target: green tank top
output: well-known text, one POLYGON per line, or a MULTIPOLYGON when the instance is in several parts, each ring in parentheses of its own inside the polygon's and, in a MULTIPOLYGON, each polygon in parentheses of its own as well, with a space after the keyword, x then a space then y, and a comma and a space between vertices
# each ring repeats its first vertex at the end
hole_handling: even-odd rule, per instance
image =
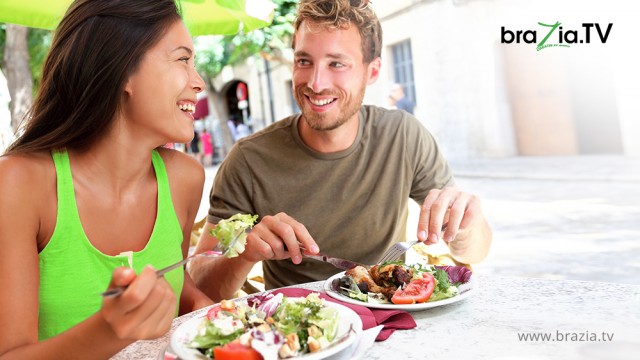
MULTIPOLYGON (((44 340, 63 332, 86 319, 99 310, 102 304, 101 292, 105 290, 109 283, 114 269, 120 266, 132 267, 138 274, 148 264, 158 269, 183 259, 182 248, 183 234, 173 206, 166 169, 163 160, 155 149, 152 154, 152 160, 158 184, 158 202, 156 219, 152 234, 145 248, 137 252, 124 252, 116 256, 105 255, 92 245, 83 230, 77 208, 71 170, 67 150, 51 152, 57 175, 57 192, 58 206, 57 219, 54 232, 48 244, 39 254, 40 283, 39 292, 39 339, 44 340)), ((184 268, 178 268, 164 275, 176 295, 176 315, 184 278, 184 268)), ((123 229, 122 236, 126 238, 127 234, 123 229)))

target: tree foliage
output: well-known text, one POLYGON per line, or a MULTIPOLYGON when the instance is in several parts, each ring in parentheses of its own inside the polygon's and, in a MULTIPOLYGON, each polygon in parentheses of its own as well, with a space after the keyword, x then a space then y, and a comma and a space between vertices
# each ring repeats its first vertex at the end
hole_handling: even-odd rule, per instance
POLYGON ((279 57, 283 49, 289 47, 293 33, 293 26, 298 0, 271 0, 275 5, 274 18, 272 24, 267 27, 244 34, 240 34, 225 36, 201 36, 196 39, 197 58, 196 63, 198 70, 203 76, 209 79, 215 78, 225 66, 237 64, 252 56, 260 54, 265 55, 279 57))
MULTIPOLYGON (((40 84, 42 73, 42 67, 48 53, 52 39, 52 32, 48 30, 29 28, 27 38, 29 54, 29 67, 31 71, 33 84, 34 96, 40 84)), ((5 24, 0 24, 0 70, 4 68, 4 52, 6 36, 5 24)))

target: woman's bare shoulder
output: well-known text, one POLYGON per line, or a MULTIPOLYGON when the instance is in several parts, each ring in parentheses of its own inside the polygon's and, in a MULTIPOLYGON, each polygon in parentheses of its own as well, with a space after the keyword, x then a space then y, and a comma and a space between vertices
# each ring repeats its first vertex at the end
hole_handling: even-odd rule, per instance
POLYGON ((163 159, 171 183, 190 187, 197 186, 201 187, 204 182, 204 169, 197 159, 190 155, 174 149, 160 148, 158 150, 163 159))
POLYGON ((11 185, 22 187, 21 186, 41 185, 55 179, 55 169, 50 152, 36 152, 38 153, 16 154, 5 155, 0 157, 0 186, 11 185))
POLYGON ((48 211, 52 203, 55 204, 56 188, 56 173, 50 153, 35 153, 31 154, 13 154, 0 157, 0 199, 5 210, 10 208, 13 215, 25 217, 29 214, 41 214, 48 211))

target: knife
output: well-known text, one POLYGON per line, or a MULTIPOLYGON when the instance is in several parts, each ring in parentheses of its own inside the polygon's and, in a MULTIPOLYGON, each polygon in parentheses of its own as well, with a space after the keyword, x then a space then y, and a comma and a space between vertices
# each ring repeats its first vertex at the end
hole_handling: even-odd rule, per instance
POLYGON ((329 256, 321 254, 307 254, 303 253, 303 256, 313 259, 328 263, 340 269, 344 270, 348 270, 353 268, 357 266, 362 266, 366 268, 367 266, 353 261, 329 256))

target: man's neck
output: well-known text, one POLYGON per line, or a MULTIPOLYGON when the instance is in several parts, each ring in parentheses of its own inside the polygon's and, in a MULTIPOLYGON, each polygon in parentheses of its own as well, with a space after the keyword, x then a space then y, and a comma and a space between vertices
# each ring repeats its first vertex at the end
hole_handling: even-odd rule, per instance
POLYGON ((358 134, 359 128, 359 118, 357 113, 354 117, 336 129, 324 131, 312 129, 306 122, 302 116, 298 123, 298 131, 301 138, 305 144, 315 151, 322 153, 334 153, 348 149, 354 142, 358 134))

